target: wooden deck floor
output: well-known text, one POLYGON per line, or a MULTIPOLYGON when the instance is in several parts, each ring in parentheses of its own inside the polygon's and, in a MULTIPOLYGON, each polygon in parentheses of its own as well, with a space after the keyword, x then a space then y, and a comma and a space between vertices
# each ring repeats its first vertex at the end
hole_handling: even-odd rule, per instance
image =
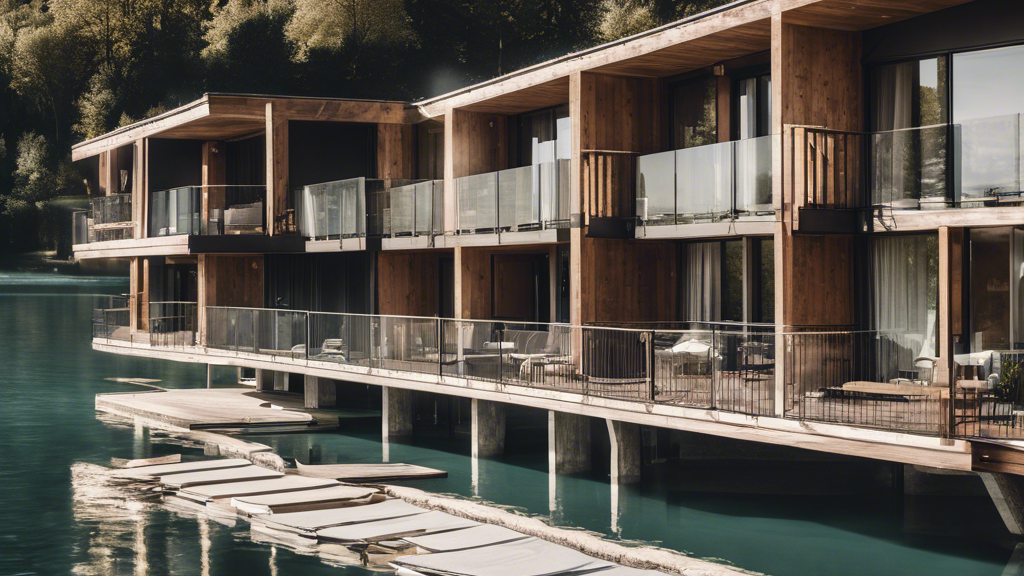
POLYGON ((338 428, 339 418, 328 411, 304 409, 301 396, 262 393, 246 388, 227 388, 223 389, 190 389, 118 394, 101 394, 96 397, 96 409, 129 417, 137 416, 179 428, 194 430, 208 429, 222 431, 282 431, 290 429, 319 430, 338 428), (271 408, 277 405, 283 409, 271 408))

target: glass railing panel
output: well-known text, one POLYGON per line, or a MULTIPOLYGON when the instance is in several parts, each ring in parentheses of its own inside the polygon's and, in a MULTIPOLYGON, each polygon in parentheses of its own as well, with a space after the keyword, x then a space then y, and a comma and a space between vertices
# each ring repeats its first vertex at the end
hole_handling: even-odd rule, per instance
POLYGON ((430 235, 432 230, 434 184, 432 180, 415 184, 414 193, 414 202, 415 214, 413 230, 414 234, 418 236, 423 236, 430 235))
POLYGON ((676 151, 676 182, 678 219, 679 223, 718 221, 731 216, 733 208, 732 196, 734 187, 733 178, 733 142, 722 143, 679 150, 676 151))
POLYGON ((503 230, 517 230, 521 227, 533 227, 540 224, 539 207, 539 191, 536 178, 537 172, 533 166, 526 166, 497 172, 499 207, 498 211, 499 219, 499 227, 503 230))
POLYGON ((735 141, 736 211, 742 215, 765 215, 774 213, 772 186, 772 154, 771 135, 755 138, 735 141))
POLYGON ((72 241, 73 245, 85 244, 89 242, 89 211, 75 211, 72 216, 72 241))
POLYGON ((421 192, 417 184, 391 188, 390 193, 391 234, 395 236, 402 236, 415 235, 416 228, 417 196, 421 192))
POLYGON ((457 229, 461 232, 493 232, 498 228, 497 215, 497 190, 498 182, 497 173, 488 173, 463 177, 455 180, 458 210, 457 229))
POLYGON ((959 168, 959 193, 962 201, 983 198, 990 198, 1000 194, 1021 192, 1021 165, 1022 151, 1020 138, 1022 115, 1014 114, 966 121, 954 126, 954 138, 957 164, 959 168))
POLYGON ((244 235, 251 234, 263 234, 267 231, 265 202, 266 190, 265 186, 227 186, 221 187, 216 186, 207 188, 211 197, 215 194, 224 198, 224 208, 222 214, 211 210, 210 219, 205 233, 213 235, 222 234, 244 235))
POLYGON ((150 207, 150 236, 164 236, 200 233, 200 207, 201 189, 197 187, 184 187, 174 189, 154 192, 150 196, 152 203, 150 207))
POLYGON ((918 208, 924 205, 944 205, 949 198, 947 187, 947 142, 948 126, 943 125, 883 132, 870 135, 868 142, 868 152, 871 166, 868 177, 870 194, 874 205, 888 205, 894 208, 918 208))
POLYGON ((676 151, 664 152, 637 157, 637 215, 641 221, 648 225, 676 224, 676 151))
POLYGON ((300 235, 312 239, 334 239, 342 237, 355 237, 365 235, 366 226, 365 195, 365 178, 357 178, 345 180, 308 185, 299 190, 296 205, 296 215, 300 235))

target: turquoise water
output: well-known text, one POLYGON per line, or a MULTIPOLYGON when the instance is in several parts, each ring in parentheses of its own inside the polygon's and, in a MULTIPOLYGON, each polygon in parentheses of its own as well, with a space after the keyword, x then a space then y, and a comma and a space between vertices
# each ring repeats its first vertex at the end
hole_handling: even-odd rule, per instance
MULTIPOLYGON (((147 503, 126 504, 94 484, 80 463, 106 464, 111 456, 143 457, 181 451, 198 456, 199 450, 176 445, 158 434, 98 418, 92 403, 96 393, 137 389, 103 379, 118 377, 158 378, 167 387, 204 387, 206 367, 113 356, 91 351, 89 328, 92 300, 83 294, 125 292, 126 281, 8 273, 0 273, 0 576, 19 574, 369 574, 360 568, 328 566, 316 558, 250 541, 245 523, 230 527, 147 503)), ((860 575, 864 574, 1001 575, 1012 551, 991 537, 994 509, 985 498, 903 499, 882 490, 853 491, 855 496, 757 494, 757 486, 787 483, 783 467, 659 466, 647 469, 643 486, 620 489, 617 498, 603 476, 558 478, 551 498, 543 429, 516 429, 517 448, 498 461, 480 461, 474 472, 465 435, 423 435, 410 444, 390 445, 390 460, 445 469, 450 477, 409 484, 424 489, 477 498, 543 517, 555 524, 589 530, 629 541, 646 541, 774 575, 860 575), (962 526, 961 534, 949 535, 943 523, 962 526), (730 493, 705 488, 709 485, 728 485, 730 493)), ((276 447, 283 455, 307 459, 312 448, 324 462, 371 462, 380 460, 379 417, 347 421, 343 431, 335 433, 253 437, 276 447)), ((806 469, 826 487, 870 482, 863 469, 819 466, 806 469)))

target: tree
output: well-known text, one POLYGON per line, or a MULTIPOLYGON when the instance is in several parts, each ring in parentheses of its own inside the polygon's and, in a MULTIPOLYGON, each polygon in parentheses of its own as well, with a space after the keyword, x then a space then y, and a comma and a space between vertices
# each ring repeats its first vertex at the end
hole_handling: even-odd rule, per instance
POLYGON ((73 127, 74 132, 83 139, 89 139, 97 137, 109 131, 111 122, 117 108, 117 101, 113 87, 113 74, 110 66, 102 66, 90 81, 88 91, 81 96, 76 104, 78 115, 78 121, 73 127))
POLYGON ((415 38, 402 0, 295 0, 295 12, 286 28, 287 37, 298 47, 298 57, 303 59, 309 49, 338 49, 344 46, 385 46, 411 43, 415 38))
POLYGON ((607 0, 606 5, 606 12, 601 27, 602 38, 606 41, 611 41, 636 34, 658 26, 658 20, 651 6, 637 0, 607 0))
POLYGON ((49 198, 53 196, 57 178, 51 168, 47 143, 44 137, 34 132, 30 132, 23 135, 17 145, 17 167, 14 173, 15 185, 13 197, 26 203, 35 203, 49 198))
POLYGON ((214 90, 262 93, 286 93, 293 86, 294 70, 293 62, 297 51, 295 45, 286 35, 285 29, 295 10, 294 5, 286 0, 229 0, 224 6, 215 10, 205 36, 208 46, 201 51, 207 66, 208 88, 214 90))

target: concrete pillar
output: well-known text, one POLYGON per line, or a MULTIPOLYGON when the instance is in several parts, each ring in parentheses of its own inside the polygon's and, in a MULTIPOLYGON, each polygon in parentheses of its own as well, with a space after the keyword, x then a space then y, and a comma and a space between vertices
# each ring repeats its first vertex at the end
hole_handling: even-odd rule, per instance
POLYGON ((610 471, 611 484, 627 484, 639 482, 641 478, 642 442, 640 425, 614 421, 609 419, 606 422, 609 434, 611 462, 610 471))
POLYGON ((289 374, 284 372, 274 372, 274 383, 273 388, 275 391, 288 392, 289 374))
POLYGON ((549 411, 548 441, 549 457, 549 470, 551 474, 558 475, 582 473, 590 471, 591 467, 591 450, 590 423, 588 418, 584 416, 549 411))
POLYGON ((506 413, 504 404, 495 402, 473 399, 471 403, 471 454, 473 458, 490 458, 503 454, 505 441, 506 425, 506 413))
POLYGON ((411 435, 413 431, 413 404, 412 391, 385 386, 382 389, 382 436, 383 462, 389 462, 389 443, 411 435))
POLYGON ((273 371, 256 368, 256 390, 259 392, 268 392, 274 390, 275 377, 273 371))
POLYGON ((213 370, 213 366, 211 364, 207 364, 207 389, 212 388, 213 377, 212 374, 213 370))
POLYGON ((304 406, 307 408, 334 408, 337 404, 337 387, 335 381, 329 379, 306 375, 304 378, 304 406))
POLYGON ((1024 484, 1024 479, 1012 474, 989 472, 978 472, 1001 517, 1009 532, 1015 536, 1020 537, 1024 534, 1024 484))

